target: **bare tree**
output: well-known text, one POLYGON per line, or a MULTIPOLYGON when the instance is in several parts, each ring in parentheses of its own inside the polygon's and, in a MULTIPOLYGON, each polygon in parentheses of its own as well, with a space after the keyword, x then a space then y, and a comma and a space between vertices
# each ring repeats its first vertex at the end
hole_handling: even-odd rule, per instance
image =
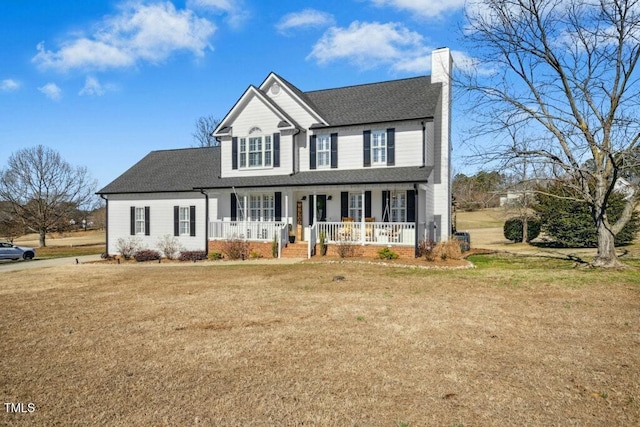
POLYGON ((10 203, 15 216, 21 220, 27 229, 38 233, 41 247, 46 246, 46 233, 67 223, 76 209, 91 209, 91 205, 96 202, 96 182, 90 178, 86 168, 82 167, 75 168, 61 158, 55 150, 40 146, 20 150, 10 156, 7 168, 0 171, 0 198, 10 203))
POLYGON ((195 124, 196 129, 192 135, 197 147, 213 147, 219 144, 217 140, 211 135, 220 122, 220 120, 215 118, 211 116, 203 116, 198 119, 195 124))
POLYGON ((604 267, 621 267, 615 251, 614 238, 629 220, 640 196, 637 191, 628 199, 622 217, 610 224, 606 210, 618 177, 637 167, 636 162, 640 127, 638 74, 636 67, 640 54, 640 0, 478 0, 468 9, 465 33, 477 57, 478 67, 455 80, 472 97, 473 113, 482 125, 478 127, 479 133, 494 132, 493 141, 500 141, 485 152, 500 158, 527 158, 531 164, 545 164, 563 176, 571 178, 584 201, 590 206, 598 238, 598 249, 592 265, 604 267), (508 138, 508 126, 524 126, 537 137, 524 149, 508 138), (593 160, 593 168, 582 167, 588 159, 593 160))

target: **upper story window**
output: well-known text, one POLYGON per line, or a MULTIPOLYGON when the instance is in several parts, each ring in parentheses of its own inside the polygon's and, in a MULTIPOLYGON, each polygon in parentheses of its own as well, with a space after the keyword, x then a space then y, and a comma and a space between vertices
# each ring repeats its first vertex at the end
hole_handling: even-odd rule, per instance
POLYGON ((332 133, 330 134, 318 134, 310 135, 309 146, 309 169, 334 168, 338 167, 338 133, 332 133))
POLYGON ((331 166, 331 152, 330 135, 317 135, 317 168, 327 168, 331 166))
POLYGON ((262 135, 262 132, 259 128, 253 127, 249 133, 248 138, 240 138, 239 143, 239 162, 240 168, 268 167, 272 167, 273 149, 272 144, 271 135, 262 135))
POLYGON ((380 166, 395 166, 395 128, 389 128, 385 130, 363 130, 363 167, 369 167, 373 165, 380 166))
POLYGON ((371 147, 373 162, 373 164, 387 164, 387 153, 386 132, 381 130, 375 130, 371 132, 371 147))

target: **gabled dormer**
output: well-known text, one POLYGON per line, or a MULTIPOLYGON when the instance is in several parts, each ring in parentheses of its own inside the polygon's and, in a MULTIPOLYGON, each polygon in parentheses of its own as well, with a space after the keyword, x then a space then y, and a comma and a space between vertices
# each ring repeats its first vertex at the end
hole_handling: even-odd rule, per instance
POLYGON ((301 126, 290 114, 262 90, 251 84, 217 127, 213 134, 221 142, 221 177, 249 176, 258 175, 285 175, 293 172, 293 143, 294 135, 300 131, 301 126))

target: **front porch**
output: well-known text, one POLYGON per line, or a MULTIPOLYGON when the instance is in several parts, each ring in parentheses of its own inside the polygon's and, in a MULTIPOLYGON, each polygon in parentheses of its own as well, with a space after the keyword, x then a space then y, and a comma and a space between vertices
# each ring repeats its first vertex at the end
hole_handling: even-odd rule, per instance
MULTIPOLYGON (((310 258, 316 254, 316 248, 323 236, 327 245, 348 244, 377 247, 393 247, 391 246, 414 248, 416 240, 416 223, 400 222, 378 222, 365 220, 360 222, 347 221, 335 222, 317 222, 311 226, 305 227, 302 233, 302 239, 298 243, 307 243, 307 257, 310 258)), ((210 221, 209 226, 209 241, 240 240, 255 243, 257 248, 262 248, 263 256, 271 256, 271 245, 275 239, 278 246, 278 259, 282 256, 283 249, 289 244, 289 227, 285 222, 279 221, 210 221)))

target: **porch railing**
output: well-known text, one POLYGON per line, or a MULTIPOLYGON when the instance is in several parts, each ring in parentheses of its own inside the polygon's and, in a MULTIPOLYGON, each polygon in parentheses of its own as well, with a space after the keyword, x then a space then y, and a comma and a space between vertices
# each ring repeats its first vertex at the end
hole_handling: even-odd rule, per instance
POLYGON ((318 222, 316 227, 317 235, 323 231, 325 232, 326 240, 329 243, 346 242, 350 243, 392 245, 405 245, 407 246, 415 244, 415 223, 399 222, 392 223, 386 222, 367 222, 363 224, 359 222, 318 222))
POLYGON ((281 236, 284 223, 279 221, 264 222, 256 221, 211 221, 209 229, 209 239, 214 240, 220 240, 239 239, 251 241, 271 241, 276 236, 281 236))

